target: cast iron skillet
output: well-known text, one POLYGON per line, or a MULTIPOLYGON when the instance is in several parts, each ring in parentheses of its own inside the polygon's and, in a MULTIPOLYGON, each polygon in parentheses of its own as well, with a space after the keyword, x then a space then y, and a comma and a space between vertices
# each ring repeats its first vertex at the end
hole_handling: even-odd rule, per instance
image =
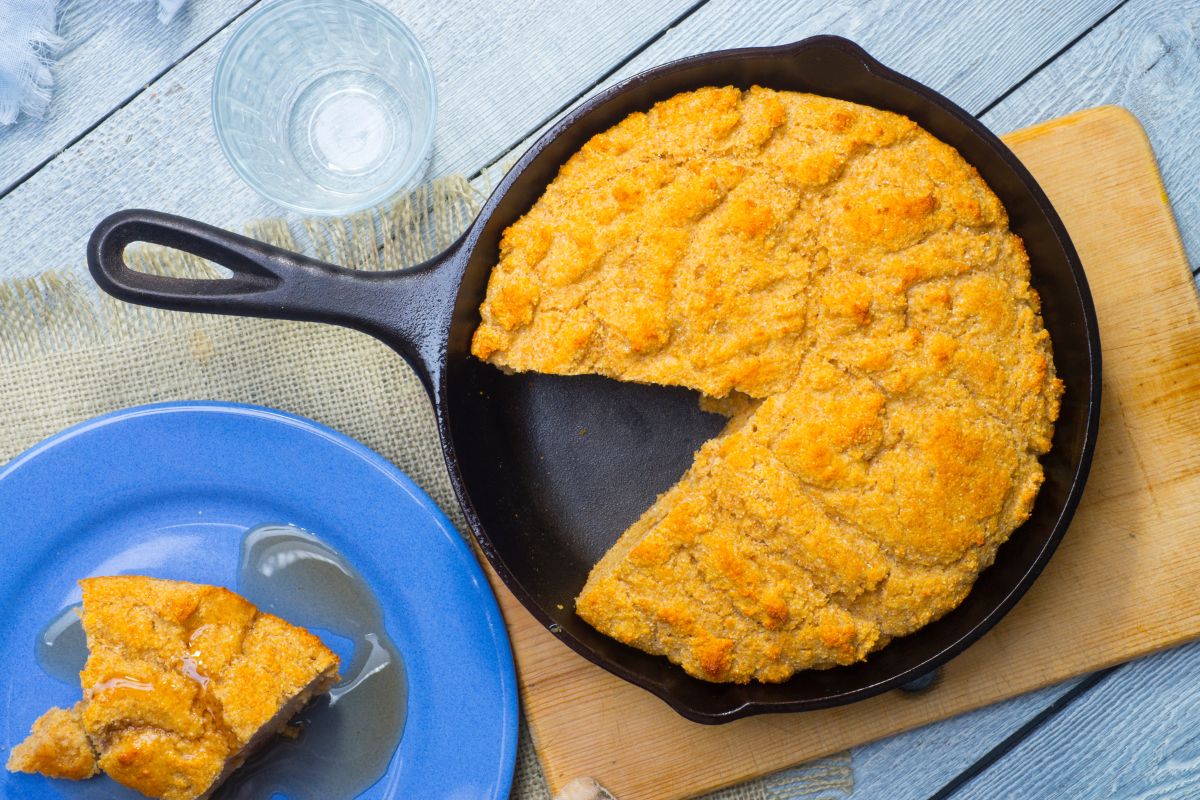
POLYGON ((971 116, 932 90, 886 68, 848 40, 821 35, 789 46, 732 50, 688 58, 642 73, 582 104, 544 135, 506 176, 465 235, 444 254, 412 270, 373 274, 345 270, 182 218, 141 210, 120 211, 98 225, 87 247, 90 270, 102 289, 123 300, 171 309, 328 322, 373 334, 401 353, 418 373, 431 397, 451 481, 479 546, 516 597, 563 642, 590 660, 659 696, 688 719, 715 724, 758 713, 816 709, 859 700, 911 681, 953 657, 986 632, 1016 603, 1042 569, 1066 530, 1084 486, 1097 432, 1100 395, 1100 346, 1094 309, 1082 267, 1059 218, 1031 176, 1005 146, 971 116), (1000 196, 1027 248, 1066 392, 1051 452, 1043 459, 1047 478, 1029 520, 1012 537, 960 607, 936 622, 852 666, 805 672, 777 685, 721 685, 694 680, 664 658, 647 655, 601 635, 573 614, 573 601, 591 567, 622 531, 684 472, 696 448, 721 429, 724 419, 699 411, 694 392, 628 384, 596 377, 510 376, 469 356, 469 344, 502 231, 532 206, 559 168, 588 138, 653 103, 694 87, 728 84, 814 92, 903 113, 960 151, 1000 196), (225 280, 184 280, 133 272, 123 264, 123 249, 136 240, 177 248, 226 266, 234 275, 225 280))

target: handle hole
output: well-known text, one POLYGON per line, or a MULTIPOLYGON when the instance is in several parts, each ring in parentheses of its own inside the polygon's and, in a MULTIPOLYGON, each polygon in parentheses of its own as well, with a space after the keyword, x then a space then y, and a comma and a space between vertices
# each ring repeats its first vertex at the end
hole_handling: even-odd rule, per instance
POLYGON ((188 252, 174 248, 142 242, 134 242, 124 248, 122 258, 129 269, 136 272, 157 276, 188 280, 202 280, 229 279, 234 275, 232 271, 213 262, 188 252))

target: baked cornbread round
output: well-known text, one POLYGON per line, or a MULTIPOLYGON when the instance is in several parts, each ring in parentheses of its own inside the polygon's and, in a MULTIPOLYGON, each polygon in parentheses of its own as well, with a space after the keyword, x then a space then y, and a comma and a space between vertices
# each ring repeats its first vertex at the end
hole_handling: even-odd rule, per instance
POLYGON ((1061 395, 1024 248, 998 199, 958 153, 903 116, 831 98, 759 88, 710 87, 674 96, 594 137, 565 165, 534 206, 505 232, 473 341, 473 354, 506 370, 605 375, 622 380, 690 387, 719 403, 732 416, 726 431, 700 448, 690 469, 621 538, 594 568, 575 605, 578 614, 606 635, 673 660, 695 677, 716 681, 784 681, 797 670, 849 664, 954 609, 1012 531, 1026 519, 1044 476, 1037 457, 1049 449, 1061 395))

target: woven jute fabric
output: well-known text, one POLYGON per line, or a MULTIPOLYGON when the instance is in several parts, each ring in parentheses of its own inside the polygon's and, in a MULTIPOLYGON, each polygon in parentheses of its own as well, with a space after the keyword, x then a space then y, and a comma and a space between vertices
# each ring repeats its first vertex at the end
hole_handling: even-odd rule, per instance
MULTIPOLYGON (((127 305, 101 296, 74 271, 0 284, 0 362, 5 366, 0 394, 0 464, 64 427, 128 406, 176 400, 218 400, 264 405, 308 417, 345 433, 389 459, 419 484, 464 532, 465 524, 445 471, 430 403, 417 377, 394 351, 365 334, 326 325, 169 312, 127 305)), ((451 176, 424 187, 395 205, 346 218, 313 220, 291 227, 278 220, 252 223, 245 229, 250 236, 348 267, 371 270, 397 269, 419 263, 446 248, 471 222, 482 198, 464 179, 451 176)), ((849 758, 843 755, 710 795, 711 800, 773 800, 846 797, 851 785, 849 758)), ((193 257, 154 247, 127 252, 130 266, 143 271, 187 277, 214 276, 214 268, 193 257)), ((548 793, 528 734, 523 725, 512 796, 521 800, 548 800, 548 793)))

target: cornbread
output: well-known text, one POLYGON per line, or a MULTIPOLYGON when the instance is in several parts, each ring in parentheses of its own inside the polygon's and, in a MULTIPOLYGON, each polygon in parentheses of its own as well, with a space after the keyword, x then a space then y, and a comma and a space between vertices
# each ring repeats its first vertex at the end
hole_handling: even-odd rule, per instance
POLYGON ((13 748, 7 763, 8 770, 43 774, 55 778, 78 780, 90 778, 99 773, 95 753, 83 728, 82 713, 85 703, 81 701, 70 709, 52 707, 34 722, 31 733, 27 739, 13 748))
POLYGON ((116 781, 151 797, 178 800, 205 798, 262 743, 279 730, 314 695, 327 691, 337 680, 338 659, 315 635, 259 610, 248 601, 224 588, 137 576, 91 578, 80 581, 83 591, 82 619, 90 653, 80 678, 85 699, 70 710, 52 709, 35 722, 31 735, 11 752, 7 769, 80 780, 104 771, 116 781))
POLYGON ((578 615, 609 636, 678 663, 690 674, 710 681, 784 681, 798 670, 850 664, 958 606, 1009 534, 1027 518, 1044 476, 1037 457, 1049 449, 1062 393, 1022 240, 1009 230, 1006 210, 978 174, 956 151, 901 115, 811 94, 712 87, 676 95, 594 137, 568 161, 532 208, 504 232, 473 341, 474 355, 508 371, 606 375, 620 380, 690 387, 732 417, 724 432, 701 447, 687 473, 629 528, 592 571, 575 604, 578 615))

